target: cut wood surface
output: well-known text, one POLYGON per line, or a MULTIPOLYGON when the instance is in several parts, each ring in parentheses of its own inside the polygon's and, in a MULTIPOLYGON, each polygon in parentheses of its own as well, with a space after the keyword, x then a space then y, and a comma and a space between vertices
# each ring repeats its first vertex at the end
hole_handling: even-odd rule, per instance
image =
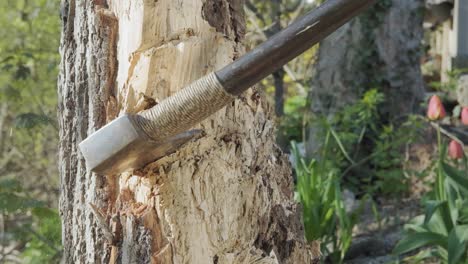
POLYGON ((243 40, 245 25, 242 0, 112 0, 63 0, 63 27, 61 48, 62 62, 59 81, 60 167, 62 190, 60 207, 63 224, 64 263, 311 263, 320 255, 305 242, 299 207, 293 200, 293 185, 290 166, 286 158, 275 145, 274 126, 269 108, 261 93, 253 89, 245 93, 234 102, 197 126, 205 131, 204 137, 187 145, 178 152, 151 164, 140 170, 118 175, 96 175, 88 172, 77 146, 79 142, 117 116, 126 113, 135 113, 148 108, 200 77, 231 62, 244 53, 243 40))

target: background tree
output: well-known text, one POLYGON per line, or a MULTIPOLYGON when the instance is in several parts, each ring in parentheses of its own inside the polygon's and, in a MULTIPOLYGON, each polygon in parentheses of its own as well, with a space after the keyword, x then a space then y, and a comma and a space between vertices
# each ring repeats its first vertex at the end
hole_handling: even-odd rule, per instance
POLYGON ((64 262, 69 263, 149 263, 310 263, 313 257, 306 243, 296 204, 293 200, 292 182, 288 161, 274 144, 274 126, 267 106, 258 91, 250 90, 232 104, 199 125, 207 135, 175 153, 140 170, 118 175, 97 175, 87 172, 77 144, 89 134, 122 113, 133 113, 146 108, 203 75, 232 61, 243 53, 242 41, 245 31, 242 1, 211 0, 159 1, 84 1, 63 0, 62 7, 61 73, 59 80, 60 168, 62 194, 60 205, 63 224, 64 262))
MULTIPOLYGON (((405 121, 408 115, 417 112, 424 95, 424 85, 421 73, 420 64, 423 30, 424 0, 401 1, 397 0, 377 1, 375 6, 336 32, 320 44, 310 100, 312 112, 315 117, 309 128, 307 146, 308 155, 316 157, 322 145, 323 127, 319 119, 324 118, 332 123, 334 118, 337 125, 336 130, 355 135, 354 142, 347 150, 352 159, 360 160, 375 152, 378 147, 376 143, 386 131, 395 130, 405 121), (350 109, 346 107, 356 104, 363 97, 361 106, 376 105, 367 118, 364 109, 350 109), (347 114, 352 127, 344 127, 344 119, 347 114), (377 93, 367 93, 374 88, 377 93), (377 126, 369 126, 369 121, 377 126), (350 115, 355 112, 355 116, 350 115)), ((366 175, 365 171, 379 166, 371 162, 359 167, 358 177, 366 175)), ((388 140, 392 143, 398 148, 396 138, 388 140)))

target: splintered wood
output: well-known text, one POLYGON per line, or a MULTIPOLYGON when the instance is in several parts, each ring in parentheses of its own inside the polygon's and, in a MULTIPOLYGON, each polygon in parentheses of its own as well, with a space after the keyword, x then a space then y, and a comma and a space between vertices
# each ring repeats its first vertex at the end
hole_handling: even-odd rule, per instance
MULTIPOLYGON (((145 247, 141 240, 147 240, 151 247, 151 261, 158 263, 305 263, 312 258, 305 244, 296 206, 293 202, 292 185, 290 171, 286 160, 274 144, 274 131, 267 107, 250 91, 232 104, 199 125, 206 132, 206 136, 184 148, 179 152, 147 166, 142 173, 123 175, 119 181, 120 191, 130 189, 136 203, 148 205, 142 212, 123 220, 123 244, 139 243, 138 247, 145 247), (282 231, 281 227, 291 227, 282 231)), ((239 32, 243 32, 244 21, 238 19, 242 8, 241 1, 203 1, 199 0, 181 1, 166 0, 152 1, 122 1, 110 1, 110 9, 119 19, 118 70, 116 83, 117 99, 123 113, 141 110, 137 103, 148 96, 158 102, 199 78, 229 63, 243 52, 243 44, 237 41, 239 32)), ((140 256, 134 246, 122 249, 123 262, 136 262, 140 256)))
POLYGON ((103 177, 86 172, 75 144, 118 114, 138 112, 160 101, 198 78, 231 62, 243 53, 242 39, 245 29, 242 0, 114 0, 98 1, 105 10, 93 9, 91 0, 64 0, 65 13, 61 52, 63 56, 59 90, 62 97, 59 108, 62 115, 61 156, 63 188, 61 213, 64 218, 64 262, 70 263, 171 263, 311 263, 315 257, 305 241, 299 208, 293 200, 293 186, 290 167, 286 158, 275 145, 274 127, 269 108, 258 91, 248 91, 232 103, 200 124, 206 135, 175 153, 132 173, 103 177), (109 244, 103 233, 110 232, 120 240, 109 244), (113 46, 112 39, 116 39, 115 52, 107 50, 113 46), (113 77, 113 87, 106 87, 113 77), (117 20, 117 28, 109 24, 117 20), (111 36, 116 28, 117 36, 111 36), (114 53, 116 58, 109 58, 114 53))

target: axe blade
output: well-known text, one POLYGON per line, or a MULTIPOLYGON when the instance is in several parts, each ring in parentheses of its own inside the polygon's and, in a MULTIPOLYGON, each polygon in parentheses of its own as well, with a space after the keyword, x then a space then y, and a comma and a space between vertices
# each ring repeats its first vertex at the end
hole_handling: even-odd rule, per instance
POLYGON ((94 133, 78 145, 84 158, 88 169, 98 174, 104 175, 119 174, 128 170, 140 168, 149 163, 174 152, 183 145, 193 139, 201 136, 201 130, 190 130, 169 138, 161 142, 157 142, 148 137, 132 120, 132 115, 124 115, 117 118, 94 133))

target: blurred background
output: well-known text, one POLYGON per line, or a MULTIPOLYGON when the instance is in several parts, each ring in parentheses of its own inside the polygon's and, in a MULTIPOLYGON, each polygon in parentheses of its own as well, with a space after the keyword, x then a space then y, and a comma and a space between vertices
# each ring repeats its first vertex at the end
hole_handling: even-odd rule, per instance
POLYGON ((56 162, 57 158, 58 131, 56 117, 57 97, 56 93, 59 57, 58 51, 61 24, 59 17, 60 8, 59 1, 42 0, 20 1, 1 0, 0 5, 0 210, 0 263, 50 263, 59 259, 61 248, 60 220, 58 214, 59 181, 56 162))
MULTIPOLYGON (((468 190, 467 161, 463 146, 468 139, 468 2, 461 0, 379 0, 375 6, 260 83, 276 115, 278 145, 290 155, 296 186, 296 199, 303 205, 306 236, 309 241, 320 240, 324 263, 466 263, 468 234, 468 190)), ((60 219, 57 211, 59 199, 57 161, 58 134, 56 116, 56 87, 60 55, 58 51, 60 40, 60 4, 58 0, 1 0, 0 8, 0 263, 58 263, 61 255, 61 240, 60 219)), ((244 43, 249 48, 253 48, 285 27, 297 17, 315 8, 323 1, 315 0, 245 0, 245 12, 248 29, 244 43)))

